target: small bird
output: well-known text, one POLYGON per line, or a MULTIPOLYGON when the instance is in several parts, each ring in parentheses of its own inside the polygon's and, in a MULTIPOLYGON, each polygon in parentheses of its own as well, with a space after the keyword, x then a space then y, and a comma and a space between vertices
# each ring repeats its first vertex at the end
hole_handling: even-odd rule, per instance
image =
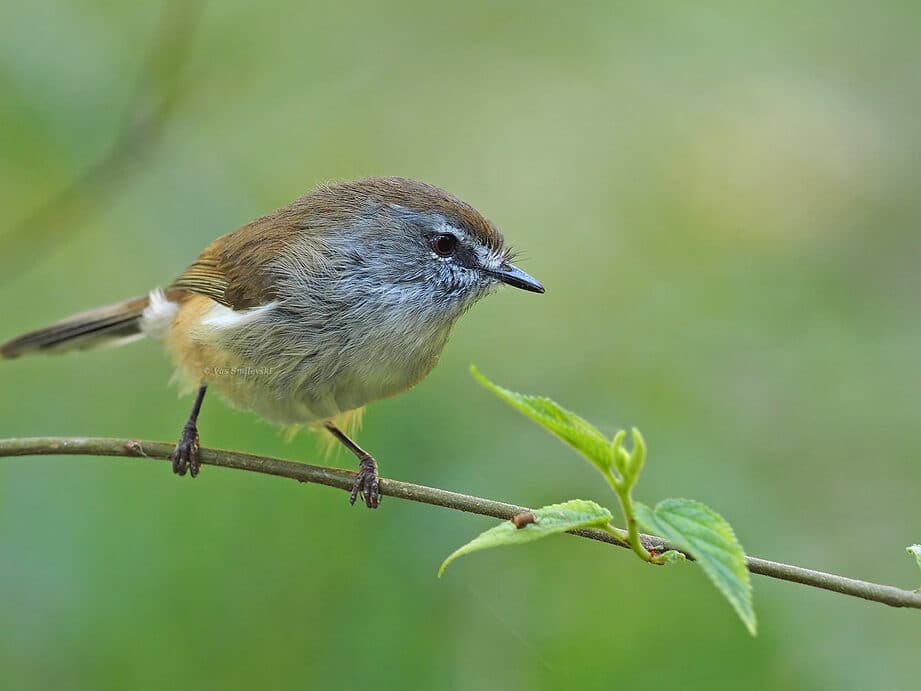
POLYGON ((374 177, 321 186, 279 209, 215 240, 181 276, 165 289, 83 313, 0 345, 0 357, 13 358, 32 352, 57 352, 122 344, 146 337, 163 340, 175 363, 184 393, 198 392, 172 457, 174 473, 196 477, 200 468, 199 415, 207 389, 216 389, 228 403, 282 426, 324 428, 358 458, 359 468, 349 500, 353 505, 359 494, 370 509, 379 506, 378 462, 346 433, 367 403, 404 392, 425 377, 436 364, 454 323, 469 307, 502 283, 541 294, 543 285, 511 263, 511 252, 497 228, 468 204, 432 184, 398 177, 374 177))

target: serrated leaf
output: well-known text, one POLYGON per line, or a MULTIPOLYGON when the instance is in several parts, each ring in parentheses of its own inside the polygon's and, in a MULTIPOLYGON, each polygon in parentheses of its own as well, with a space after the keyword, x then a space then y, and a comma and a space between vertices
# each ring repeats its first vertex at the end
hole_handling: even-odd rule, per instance
POLYGON ((914 556, 915 559, 919 568, 921 568, 921 544, 915 544, 906 548, 906 552, 910 555, 914 556))
POLYGON ((730 525, 718 514, 700 502, 686 499, 665 499, 653 509, 636 501, 634 506, 638 522, 644 530, 664 538, 679 548, 691 554, 711 581, 730 603, 752 635, 756 635, 757 625, 752 600, 751 578, 745 562, 745 554, 730 525))
POLYGON ((475 366, 471 366, 471 373, 484 386, 502 399, 577 450, 604 473, 608 472, 613 462, 613 449, 610 442, 598 429, 578 415, 561 407, 548 398, 521 394, 508 390, 493 383, 480 373, 475 366))
POLYGON ((534 521, 526 524, 520 528, 510 520, 503 521, 500 525, 486 531, 451 554, 442 564, 438 572, 439 578, 450 563, 460 556, 488 548, 526 543, 552 535, 583 528, 606 525, 612 518, 611 512, 590 500, 572 500, 559 504, 546 506, 533 511, 534 521))

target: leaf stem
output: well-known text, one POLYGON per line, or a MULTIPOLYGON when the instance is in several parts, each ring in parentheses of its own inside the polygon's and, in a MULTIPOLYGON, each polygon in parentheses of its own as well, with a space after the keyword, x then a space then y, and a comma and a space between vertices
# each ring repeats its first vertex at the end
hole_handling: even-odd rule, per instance
POLYGON ((645 460, 645 443, 637 429, 633 427, 633 451, 629 453, 622 447, 627 432, 621 429, 611 441, 612 466, 620 473, 615 473, 610 465, 603 471, 603 475, 617 496, 627 525, 627 538, 630 548, 644 561, 657 563, 652 555, 642 543, 633 504, 632 491, 637 482, 645 460))
POLYGON ((624 480, 619 480, 610 473, 605 473, 606 478, 613 489, 619 500, 626 524, 628 545, 644 561, 649 562, 653 560, 652 555, 643 544, 640 535, 638 524, 633 506, 632 485, 624 480))
POLYGON ((628 531, 620 528, 609 523, 600 529, 612 536, 619 542, 621 546, 632 549, 629 537, 628 531))

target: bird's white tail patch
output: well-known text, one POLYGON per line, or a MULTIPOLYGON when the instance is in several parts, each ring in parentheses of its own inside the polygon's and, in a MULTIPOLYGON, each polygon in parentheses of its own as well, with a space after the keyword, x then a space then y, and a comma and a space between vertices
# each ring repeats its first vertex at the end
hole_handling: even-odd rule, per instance
POLYGON ((157 288, 149 293, 149 305, 144 309, 141 319, 141 330, 144 335, 159 339, 165 338, 171 325, 179 310, 179 303, 169 300, 161 289, 157 288))

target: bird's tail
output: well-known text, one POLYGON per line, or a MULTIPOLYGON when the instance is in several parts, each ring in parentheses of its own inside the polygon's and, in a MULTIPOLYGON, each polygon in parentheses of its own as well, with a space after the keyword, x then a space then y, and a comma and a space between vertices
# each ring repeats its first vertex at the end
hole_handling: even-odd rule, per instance
MULTIPOLYGON (((149 334, 144 313, 152 303, 163 301, 163 309, 169 310, 178 307, 159 290, 148 296, 138 297, 78 314, 72 317, 39 330, 25 334, 0 345, 0 358, 13 358, 34 352, 57 353, 73 350, 82 350, 111 345, 122 345, 149 334)), ((162 318, 161 313, 154 318, 162 318)))

